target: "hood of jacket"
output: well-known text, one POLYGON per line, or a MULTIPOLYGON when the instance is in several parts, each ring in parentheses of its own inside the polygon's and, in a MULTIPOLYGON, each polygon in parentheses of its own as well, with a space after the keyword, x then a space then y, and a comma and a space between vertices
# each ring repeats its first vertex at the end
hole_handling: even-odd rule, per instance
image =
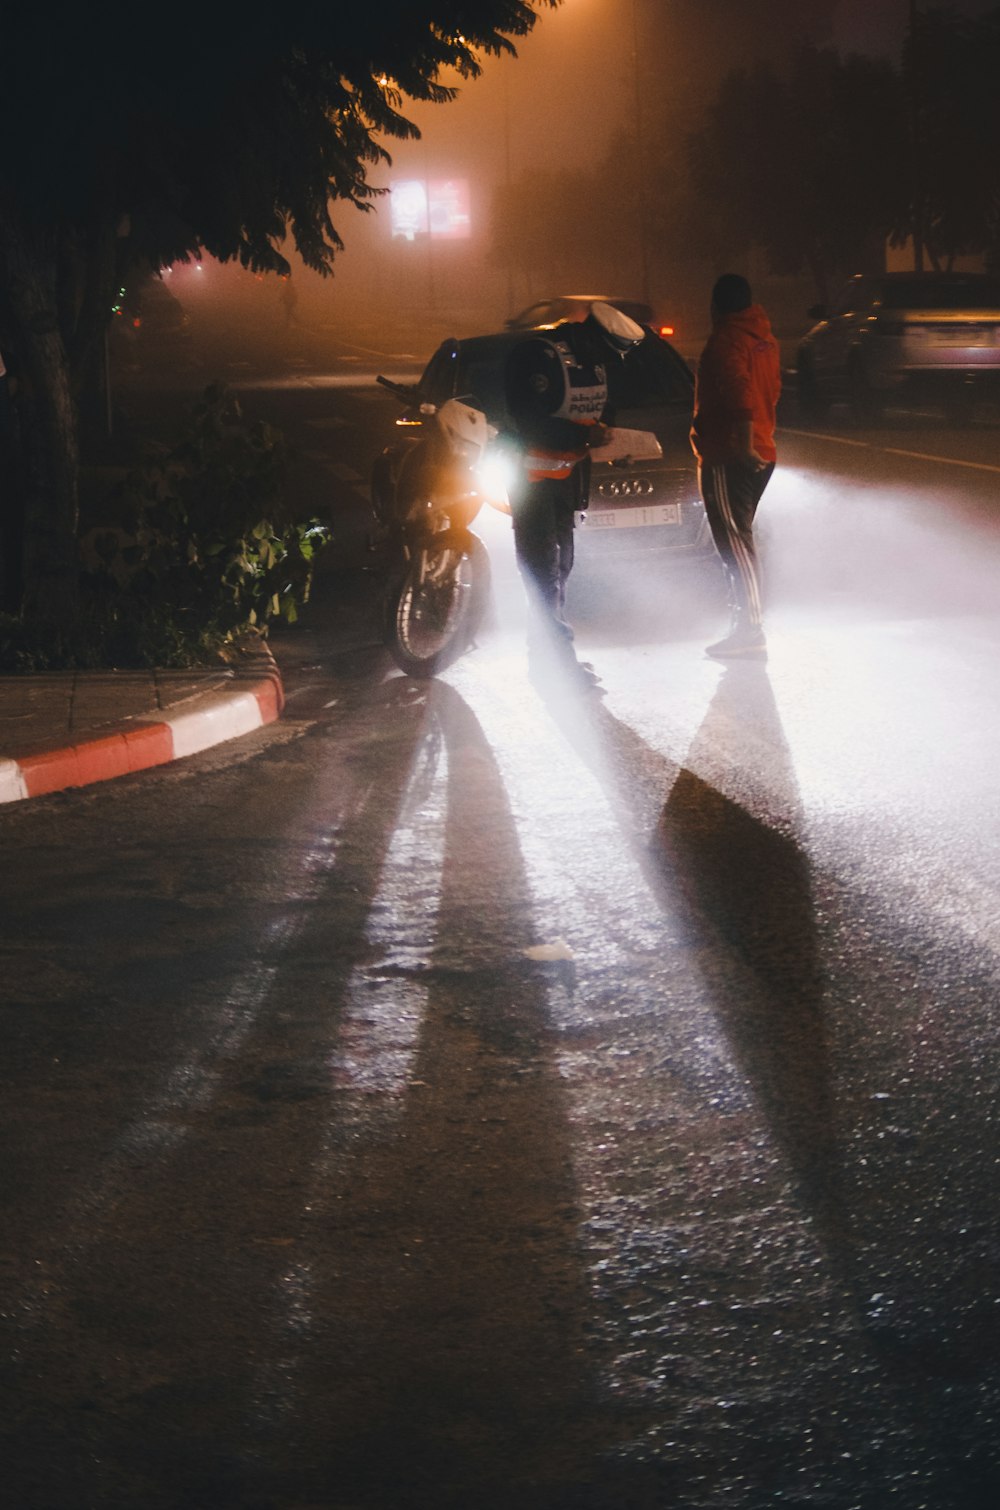
POLYGON ((717 330, 725 329, 743 332, 752 340, 763 340, 773 337, 769 317, 761 305, 755 303, 743 310, 721 316, 715 325, 717 330))

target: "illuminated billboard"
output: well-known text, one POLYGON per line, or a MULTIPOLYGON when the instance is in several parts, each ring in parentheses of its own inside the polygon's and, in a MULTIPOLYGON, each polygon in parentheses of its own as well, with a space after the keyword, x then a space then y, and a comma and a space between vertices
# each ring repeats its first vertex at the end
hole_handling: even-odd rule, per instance
POLYGON ((393 238, 402 238, 410 241, 429 235, 434 239, 458 240, 469 238, 471 221, 468 181, 463 179, 425 180, 411 179, 394 181, 390 185, 391 233, 393 238))

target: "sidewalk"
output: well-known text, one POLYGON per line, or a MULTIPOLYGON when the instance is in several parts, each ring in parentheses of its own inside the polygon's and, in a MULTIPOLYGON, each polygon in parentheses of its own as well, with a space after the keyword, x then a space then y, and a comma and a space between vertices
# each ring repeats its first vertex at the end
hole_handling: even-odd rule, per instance
POLYGON ((55 672, 24 676, 0 676, 0 804, 47 794, 147 769, 200 751, 255 730, 279 717, 285 698, 280 674, 270 651, 264 647, 243 654, 238 664, 205 670, 126 672, 55 672))

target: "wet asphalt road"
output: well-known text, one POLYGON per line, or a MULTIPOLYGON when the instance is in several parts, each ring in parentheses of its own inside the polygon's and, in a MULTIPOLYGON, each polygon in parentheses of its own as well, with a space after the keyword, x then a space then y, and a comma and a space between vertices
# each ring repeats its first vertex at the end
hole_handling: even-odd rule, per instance
POLYGON ((498 619, 474 653, 429 687, 398 677, 378 643, 375 611, 357 575, 327 584, 306 627, 275 641, 291 697, 281 724, 177 767, 0 811, 3 982, 3 1503, 21 1510, 425 1510, 519 1506, 532 1510, 762 1510, 766 1506, 981 1510, 998 1502, 998 1153, 997 542, 988 471, 969 473, 788 433, 767 510, 771 653, 767 664, 722 668, 700 654, 719 622, 717 597, 651 570, 619 583, 574 583, 578 646, 604 679, 600 697, 529 678, 508 536, 490 520, 498 619))

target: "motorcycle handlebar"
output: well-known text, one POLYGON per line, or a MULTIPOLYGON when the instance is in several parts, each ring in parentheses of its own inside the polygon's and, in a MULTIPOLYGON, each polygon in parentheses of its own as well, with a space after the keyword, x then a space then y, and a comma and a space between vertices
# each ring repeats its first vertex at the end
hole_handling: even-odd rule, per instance
POLYGON ((395 382, 379 374, 376 378, 377 383, 387 388, 400 400, 411 405, 416 404, 419 400, 419 387, 415 384, 404 384, 395 382))

